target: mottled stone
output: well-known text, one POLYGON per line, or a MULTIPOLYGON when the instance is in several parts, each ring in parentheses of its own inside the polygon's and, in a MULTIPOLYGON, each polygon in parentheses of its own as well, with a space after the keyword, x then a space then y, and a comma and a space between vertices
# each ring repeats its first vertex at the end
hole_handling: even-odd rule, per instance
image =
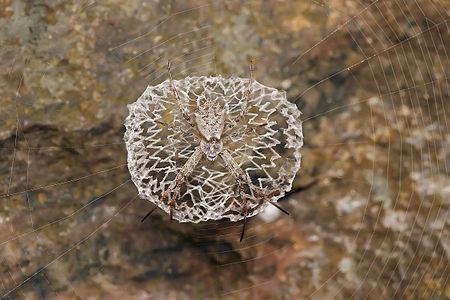
POLYGON ((198 299, 349 299, 382 299, 399 298, 442 299, 450 297, 448 224, 450 149, 448 121, 450 114, 448 80, 450 41, 447 25, 449 7, 447 1, 272 1, 99 1, 16 1, 0 2, 0 190, 0 294, 13 298, 198 299), (135 101, 147 85, 165 81, 167 58, 172 58, 175 79, 199 75, 248 76, 249 58, 255 58, 255 79, 268 86, 286 89, 289 100, 302 108, 305 138, 302 169, 298 172, 292 193, 279 202, 292 216, 274 215, 250 219, 245 241, 239 243, 240 223, 219 222, 196 225, 170 222, 167 215, 159 212, 142 225, 139 219, 153 206, 137 197, 126 167, 126 152, 122 141, 126 104, 135 101))

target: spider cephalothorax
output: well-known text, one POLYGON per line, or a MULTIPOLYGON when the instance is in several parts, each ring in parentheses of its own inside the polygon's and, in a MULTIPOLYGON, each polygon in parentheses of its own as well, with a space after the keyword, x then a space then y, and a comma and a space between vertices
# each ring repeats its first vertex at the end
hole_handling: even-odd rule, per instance
POLYGON ((156 87, 150 87, 134 104, 129 105, 130 113, 125 124, 127 130, 125 134, 130 172, 141 196, 157 204, 143 219, 143 220, 159 206, 180 222, 197 222, 213 219, 228 218, 233 221, 244 219, 241 241, 244 235, 247 217, 256 214, 270 204, 289 214, 275 202, 291 188, 293 178, 300 166, 300 150, 303 140, 299 110, 286 100, 286 94, 253 81, 253 63, 250 68, 250 79, 213 77, 188 77, 183 81, 173 81, 169 61, 168 66, 169 80, 156 87))

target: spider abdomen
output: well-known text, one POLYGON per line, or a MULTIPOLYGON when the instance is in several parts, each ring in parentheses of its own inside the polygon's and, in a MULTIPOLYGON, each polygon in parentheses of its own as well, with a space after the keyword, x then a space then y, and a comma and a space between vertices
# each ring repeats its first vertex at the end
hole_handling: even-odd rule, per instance
POLYGON ((224 128, 225 118, 225 113, 223 109, 221 109, 219 103, 207 99, 203 104, 199 106, 199 111, 195 115, 195 119, 197 127, 202 136, 209 142, 213 137, 218 140, 220 139, 224 128))

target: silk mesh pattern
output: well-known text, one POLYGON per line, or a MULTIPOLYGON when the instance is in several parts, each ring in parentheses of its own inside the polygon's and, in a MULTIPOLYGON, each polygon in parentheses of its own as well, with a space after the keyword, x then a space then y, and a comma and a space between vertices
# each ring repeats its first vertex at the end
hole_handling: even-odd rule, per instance
MULTIPOLYGON (((180 108, 172 91, 169 79, 156 86, 149 86, 136 102, 128 105, 129 114, 125 122, 126 131, 124 137, 128 154, 128 166, 132 179, 138 190, 140 197, 150 201, 168 213, 171 194, 163 202, 158 199, 168 187, 200 142, 201 137, 197 129, 184 119, 180 109, 184 109, 193 120, 196 111, 206 98, 217 101, 226 113, 225 129, 221 139, 228 150, 247 176, 275 202, 291 189, 292 183, 301 163, 301 155, 300 150, 303 144, 302 124, 300 118, 301 113, 296 106, 286 100, 286 93, 253 81, 251 94, 245 119, 239 118, 245 99, 249 78, 230 78, 200 76, 173 81, 184 107, 180 108)), ((243 202, 239 196, 239 185, 219 157, 214 161, 202 160, 182 185, 180 195, 175 204, 172 217, 180 222, 196 222, 226 218, 235 221, 243 219, 243 202)), ((256 195, 245 184, 245 192, 247 196, 248 218, 257 214, 270 204, 256 195)))

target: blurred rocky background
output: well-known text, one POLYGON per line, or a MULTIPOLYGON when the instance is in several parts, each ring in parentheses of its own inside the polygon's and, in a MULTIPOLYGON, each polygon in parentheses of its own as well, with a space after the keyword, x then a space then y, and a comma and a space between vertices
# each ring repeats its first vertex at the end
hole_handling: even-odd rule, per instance
POLYGON ((43 1, 7 0, 0 2, 0 296, 12 299, 146 299, 449 299, 449 260, 450 138, 449 129, 449 1, 440 0, 347 1, 343 0, 259 1, 43 1), (136 197, 137 192, 129 178, 123 137, 127 103, 134 102, 147 86, 167 79, 166 62, 171 57, 175 78, 196 75, 248 76, 249 60, 256 59, 254 77, 261 83, 287 91, 289 100, 302 109, 305 140, 302 165, 290 194, 279 203, 292 214, 288 217, 269 211, 249 222, 245 241, 239 243, 241 224, 225 221, 196 225, 173 222, 160 211, 141 224, 140 219, 153 205, 136 197))

